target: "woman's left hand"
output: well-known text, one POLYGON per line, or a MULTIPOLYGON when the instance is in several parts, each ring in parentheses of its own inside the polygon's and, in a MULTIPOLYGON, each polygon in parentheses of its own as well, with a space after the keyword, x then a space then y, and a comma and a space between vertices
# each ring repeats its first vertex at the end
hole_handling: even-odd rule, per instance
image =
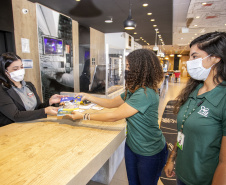
POLYGON ((61 98, 65 97, 67 96, 55 94, 49 99, 49 105, 55 104, 56 103, 60 103, 61 98))
POLYGON ((85 115, 79 112, 73 111, 71 114, 67 115, 65 116, 67 116, 73 119, 73 120, 82 119, 83 119, 83 115, 85 115))

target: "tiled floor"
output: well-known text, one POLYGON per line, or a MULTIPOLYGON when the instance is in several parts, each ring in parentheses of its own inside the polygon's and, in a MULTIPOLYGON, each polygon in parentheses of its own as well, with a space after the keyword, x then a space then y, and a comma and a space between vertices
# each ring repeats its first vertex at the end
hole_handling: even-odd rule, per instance
MULTIPOLYGON (((163 112, 168 101, 171 100, 175 99, 179 93, 185 85, 187 80, 186 78, 182 78, 180 82, 176 83, 170 82, 169 81, 168 86, 166 85, 162 92, 160 97, 159 108, 159 123, 160 123, 163 112)), ((127 174, 126 176, 125 160, 123 159, 112 180, 110 184, 111 185, 128 185, 127 174)), ((89 184, 87 185, 102 185, 99 183, 93 182, 89 182, 89 184)), ((160 179, 157 185, 163 185, 163 184, 160 179)))

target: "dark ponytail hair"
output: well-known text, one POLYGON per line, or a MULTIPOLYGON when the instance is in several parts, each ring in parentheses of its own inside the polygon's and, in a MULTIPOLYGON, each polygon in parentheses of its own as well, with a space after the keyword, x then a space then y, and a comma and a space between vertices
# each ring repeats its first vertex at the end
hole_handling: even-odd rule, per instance
POLYGON ((13 86, 11 85, 14 85, 12 81, 10 80, 6 74, 6 70, 8 66, 9 67, 14 61, 21 60, 21 58, 17 55, 11 52, 9 52, 1 54, 0 59, 0 82, 1 86, 2 84, 6 87, 9 88, 13 86))
MULTIPOLYGON (((204 51, 209 55, 217 57, 221 59, 217 64, 213 66, 213 70, 214 68, 216 70, 216 74, 213 78, 214 83, 217 84, 221 84, 221 80, 225 81, 226 79, 226 32, 212 32, 200 36, 195 39, 191 42, 190 47, 191 47, 196 44, 199 49, 204 51)), ((195 80, 191 78, 190 78, 186 85, 186 87, 182 90, 180 94, 176 99, 177 100, 175 105, 174 112, 174 113, 178 113, 180 108, 187 100, 191 92, 195 90, 195 89, 202 81, 195 80)))

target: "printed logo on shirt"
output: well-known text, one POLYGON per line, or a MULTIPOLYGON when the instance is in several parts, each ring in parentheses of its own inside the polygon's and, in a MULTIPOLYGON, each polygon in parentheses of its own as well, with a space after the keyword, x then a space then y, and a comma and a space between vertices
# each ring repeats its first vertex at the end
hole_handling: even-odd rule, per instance
POLYGON ((26 94, 28 95, 26 96, 30 97, 34 96, 34 93, 32 92, 26 94))
POLYGON ((206 106, 201 106, 201 110, 197 113, 205 117, 208 117, 209 109, 209 108, 204 107, 206 106))

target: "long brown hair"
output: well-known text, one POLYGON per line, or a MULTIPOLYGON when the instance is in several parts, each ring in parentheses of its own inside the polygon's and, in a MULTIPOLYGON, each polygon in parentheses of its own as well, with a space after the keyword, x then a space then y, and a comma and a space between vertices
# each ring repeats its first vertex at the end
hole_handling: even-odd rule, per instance
POLYGON ((13 82, 10 80, 6 74, 6 70, 14 61, 21 60, 21 58, 17 55, 16 54, 11 52, 6 52, 8 53, 4 53, 0 55, 0 84, 2 84, 6 87, 9 88, 13 86, 15 86, 13 82))
POLYGON ((129 64, 129 69, 128 76, 126 80, 126 86, 125 99, 127 94, 127 90, 128 90, 133 93, 138 89, 140 88, 144 88, 146 92, 146 87, 148 87, 156 91, 157 93, 159 84, 163 79, 163 71, 158 58, 154 52, 150 50, 144 49, 139 49, 130 53, 126 58, 129 64))
MULTIPOLYGON (((195 39, 191 42, 190 47, 191 47, 196 44, 199 49, 204 51, 209 55, 213 56, 218 57, 221 59, 217 64, 213 66, 213 69, 216 70, 216 74, 213 78, 213 83, 222 85, 224 84, 220 84, 220 80, 226 80, 226 33, 224 32, 212 32, 200 36, 195 39)), ((176 99, 177 100, 175 104, 174 111, 174 113, 178 113, 180 108, 187 100, 191 92, 193 92, 195 89, 202 81, 195 80, 191 78, 190 78, 187 83, 185 87, 176 99)))

